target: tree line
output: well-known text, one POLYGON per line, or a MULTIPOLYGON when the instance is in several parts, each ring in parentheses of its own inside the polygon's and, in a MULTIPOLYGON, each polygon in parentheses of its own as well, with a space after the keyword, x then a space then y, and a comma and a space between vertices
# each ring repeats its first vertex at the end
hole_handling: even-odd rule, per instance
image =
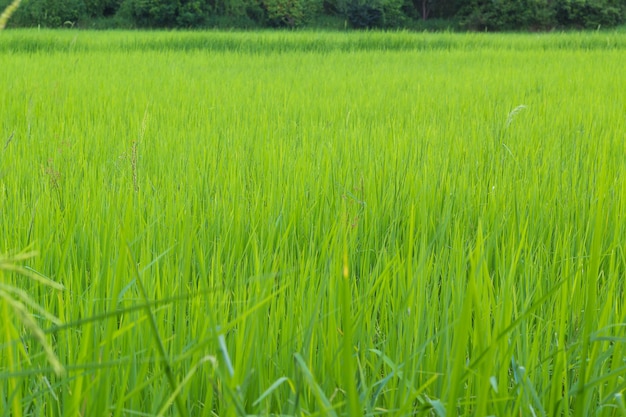
MULTIPOLYGON (((278 27, 295 28, 310 25, 324 26, 324 22, 343 22, 345 27, 358 28, 409 28, 413 27, 453 29, 484 31, 574 29, 592 29, 612 27, 622 24, 626 21, 626 0, 24 0, 9 22, 9 27, 28 26, 51 27, 76 26, 80 27, 123 28, 253 28, 278 27)), ((0 0, 0 10, 9 5, 11 0, 0 0)))

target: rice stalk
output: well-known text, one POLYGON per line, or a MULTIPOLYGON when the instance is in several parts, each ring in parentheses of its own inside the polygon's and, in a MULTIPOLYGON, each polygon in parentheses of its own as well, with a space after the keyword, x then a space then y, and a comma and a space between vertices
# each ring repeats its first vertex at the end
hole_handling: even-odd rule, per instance
POLYGON ((3 30, 5 28, 8 21, 12 15, 17 9, 19 6, 21 2, 21 0, 13 0, 13 2, 6 7, 0 16, 0 30, 3 30))

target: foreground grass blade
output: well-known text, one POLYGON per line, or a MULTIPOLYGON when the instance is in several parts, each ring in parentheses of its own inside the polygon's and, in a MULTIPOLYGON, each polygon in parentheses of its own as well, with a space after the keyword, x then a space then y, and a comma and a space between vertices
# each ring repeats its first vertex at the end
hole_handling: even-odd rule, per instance
MULTIPOLYGON (((178 393, 179 391, 178 385, 167 353, 159 333, 159 327, 150 307, 148 295, 143 284, 137 264, 132 255, 131 248, 127 246, 129 260, 134 269, 135 278, 134 278, 140 291, 145 303, 145 311, 149 318, 149 322, 151 326, 154 338, 160 355, 160 359, 163 365, 165 373, 173 393, 178 393)), ((187 416, 187 410, 183 403, 182 399, 180 395, 176 395, 174 401, 178 411, 181 416, 187 416)))
POLYGON ((295 361, 309 388, 321 407, 321 413, 328 416, 337 417, 337 413, 331 403, 322 390, 311 373, 302 357, 298 352, 294 356, 295 361))

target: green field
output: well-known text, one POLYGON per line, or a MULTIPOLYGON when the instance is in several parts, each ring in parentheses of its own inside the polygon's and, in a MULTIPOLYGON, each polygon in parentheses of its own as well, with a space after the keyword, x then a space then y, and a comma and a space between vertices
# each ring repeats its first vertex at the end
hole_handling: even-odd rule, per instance
POLYGON ((626 416, 626 321, 624 276, 626 269, 626 33, 611 32, 534 35, 276 32, 118 32, 20 31, 0 32, 0 254, 0 412, 0 416, 235 416, 252 415, 345 416, 626 416))

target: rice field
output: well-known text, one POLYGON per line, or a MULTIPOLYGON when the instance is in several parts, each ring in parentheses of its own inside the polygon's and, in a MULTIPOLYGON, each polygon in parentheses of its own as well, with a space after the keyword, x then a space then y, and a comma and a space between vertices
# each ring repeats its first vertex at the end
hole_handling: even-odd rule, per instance
POLYGON ((0 416, 230 416, 261 415, 322 416, 626 416, 626 313, 624 303, 626 258, 626 33, 466 34, 271 32, 96 32, 16 30, 0 32, 0 258, 0 416))

